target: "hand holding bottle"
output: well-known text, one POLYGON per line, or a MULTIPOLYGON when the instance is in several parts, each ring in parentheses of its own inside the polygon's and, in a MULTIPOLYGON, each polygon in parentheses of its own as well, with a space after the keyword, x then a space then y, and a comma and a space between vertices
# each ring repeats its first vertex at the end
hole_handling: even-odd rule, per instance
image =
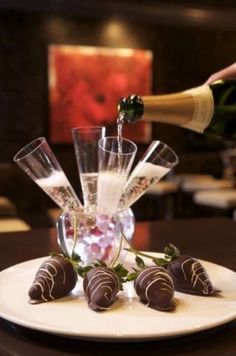
POLYGON ((217 80, 222 79, 236 78, 236 62, 229 66, 218 71, 214 73, 209 77, 205 83, 206 84, 212 83, 217 80))

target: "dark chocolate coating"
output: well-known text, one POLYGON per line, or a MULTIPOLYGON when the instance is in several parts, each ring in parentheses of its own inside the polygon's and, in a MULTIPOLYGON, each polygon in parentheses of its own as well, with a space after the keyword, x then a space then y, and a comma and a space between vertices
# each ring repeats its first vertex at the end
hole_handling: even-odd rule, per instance
POLYGON ((149 307, 157 310, 166 311, 172 310, 176 307, 173 299, 174 295, 174 287, 172 279, 164 268, 156 266, 152 266, 146 268, 139 273, 134 283, 134 287, 136 292, 139 297, 141 302, 149 307))
POLYGON ((168 264, 168 271, 173 279, 174 285, 176 290, 190 294, 203 295, 207 296, 215 294, 214 288, 206 271, 200 262, 196 259, 186 255, 181 255, 168 264))
POLYGON ((120 289, 120 282, 118 277, 114 271, 107 267, 96 267, 92 269, 85 275, 83 283, 83 288, 86 296, 88 300, 88 305, 92 310, 97 311, 101 311, 109 308, 114 302, 117 294, 120 289))
POLYGON ((59 298, 66 296, 75 286, 77 281, 77 275, 72 263, 68 260, 61 256, 54 256, 49 259, 43 262, 40 267, 36 274, 32 285, 28 293, 31 303, 37 303, 50 301, 59 298))

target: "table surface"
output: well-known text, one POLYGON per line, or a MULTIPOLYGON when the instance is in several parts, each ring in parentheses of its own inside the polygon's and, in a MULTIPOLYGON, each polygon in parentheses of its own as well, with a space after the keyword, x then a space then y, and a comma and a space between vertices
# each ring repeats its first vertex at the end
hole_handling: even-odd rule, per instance
MULTIPOLYGON (((108 343, 68 339, 28 329, 15 325, 0 318, 0 355, 22 355, 26 356, 55 355, 114 355, 178 355, 225 356, 236 355, 236 320, 219 327, 186 336, 163 340, 129 343, 108 343)), ((137 223, 133 243, 138 250, 163 251, 164 246, 170 242, 174 244, 186 254, 222 265, 236 271, 236 221, 224 218, 209 218, 203 219, 145 222, 137 223)), ((48 255, 52 251, 58 250, 55 229, 39 229, 25 232, 0 234, 0 271, 17 263, 48 255)))

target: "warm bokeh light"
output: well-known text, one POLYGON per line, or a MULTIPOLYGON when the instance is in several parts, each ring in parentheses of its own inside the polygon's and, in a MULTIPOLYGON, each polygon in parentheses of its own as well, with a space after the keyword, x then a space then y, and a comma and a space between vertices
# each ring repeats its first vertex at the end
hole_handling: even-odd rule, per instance
POLYGON ((104 23, 100 33, 100 38, 101 42, 108 44, 106 45, 117 46, 125 46, 133 48, 137 47, 141 47, 140 42, 137 35, 134 33, 126 23, 115 19, 110 20, 104 23))

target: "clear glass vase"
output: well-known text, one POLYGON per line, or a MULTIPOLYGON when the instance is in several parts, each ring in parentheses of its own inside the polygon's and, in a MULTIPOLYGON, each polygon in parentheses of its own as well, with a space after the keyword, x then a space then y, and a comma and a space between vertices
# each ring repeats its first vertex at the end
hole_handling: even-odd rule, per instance
POLYGON ((58 243, 63 253, 68 256, 71 256, 73 252, 78 255, 79 255, 84 265, 90 264, 98 260, 105 262, 108 266, 111 264, 119 253, 119 260, 123 259, 125 255, 123 250, 124 242, 122 242, 122 231, 129 243, 132 239, 135 226, 135 219, 132 210, 128 209, 113 215, 104 215, 99 214, 89 215, 78 213, 79 214, 65 212, 60 215, 56 224, 57 230, 57 235, 58 243))

